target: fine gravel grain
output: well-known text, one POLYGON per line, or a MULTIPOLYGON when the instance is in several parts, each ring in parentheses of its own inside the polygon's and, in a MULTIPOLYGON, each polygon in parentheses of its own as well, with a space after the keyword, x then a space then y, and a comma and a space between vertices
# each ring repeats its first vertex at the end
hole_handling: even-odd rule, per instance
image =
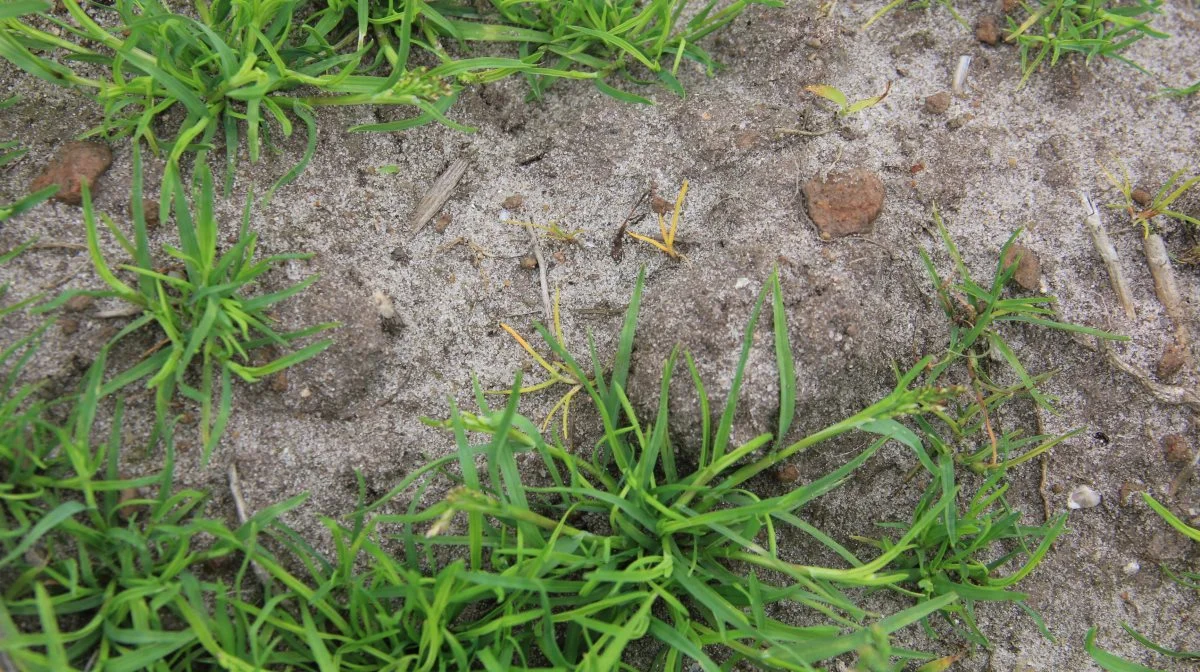
MULTIPOLYGON (((179 482, 213 491, 212 511, 234 520, 225 474, 235 464, 251 511, 307 490, 313 497, 288 519, 319 545, 328 541, 316 515, 344 515, 354 506, 356 469, 377 497, 422 462, 453 451, 453 438, 420 423, 421 416, 446 417, 449 397, 469 406, 471 373, 489 390, 505 389, 518 369, 539 373, 500 322, 529 337, 544 311, 539 272, 560 296, 567 347, 582 356, 589 331, 609 358, 640 267, 647 268, 646 293, 631 396, 653 400, 663 357, 680 340, 694 347, 710 391, 723 395, 754 296, 775 264, 781 269, 802 399, 795 424, 798 432, 825 426, 879 397, 895 382, 890 370, 943 348, 946 328, 918 253, 927 248, 943 275, 952 265, 931 225, 935 206, 977 278, 988 279, 1011 232, 1040 260, 1039 289, 1057 297, 1062 319, 1131 336, 1113 348, 1126 370, 1113 367, 1090 340, 1013 324, 1004 335, 1032 372, 1057 371, 1044 387, 1056 400, 1057 416, 1016 404, 995 420, 1028 433, 1086 430, 1052 450, 1042 470, 1033 462, 1014 470, 1009 498, 1032 525, 1063 510, 1079 485, 1100 495, 1096 507, 1070 511, 1069 532, 1020 587, 1056 639, 1048 638, 1014 605, 979 605, 979 624, 995 645, 959 662, 955 670, 1097 670, 1083 650, 1084 632, 1097 625, 1105 649, 1163 670, 1195 669, 1144 650, 1119 629, 1123 620, 1165 647, 1200 650, 1198 595, 1165 579, 1158 566, 1196 570, 1200 550, 1157 518, 1132 492, 1148 489, 1186 519, 1200 509, 1200 478, 1167 492, 1182 467, 1161 448, 1168 434, 1196 444, 1193 410, 1161 401, 1127 371, 1155 371, 1175 329, 1157 300, 1137 229, 1121 211, 1100 209, 1138 309, 1131 320, 1120 308, 1084 224, 1079 191, 1104 204, 1119 200, 1097 164, 1122 159, 1137 185, 1154 192, 1176 169, 1199 164, 1200 100, 1154 97, 1161 88, 1200 81, 1200 9, 1187 0, 1169 0, 1155 25, 1176 38, 1140 41, 1128 53, 1150 76, 1111 61, 1066 58, 1016 91, 1022 73, 1012 45, 980 43, 973 28, 981 17, 1002 11, 993 2, 955 2, 969 29, 936 4, 927 11, 894 10, 865 32, 858 27, 885 3, 862 3, 793 3, 782 9, 753 7, 706 46, 726 67, 711 79, 690 63, 679 72, 688 97, 644 89, 656 106, 622 105, 584 84, 560 83, 532 105, 518 79, 468 89, 449 115, 479 130, 469 135, 431 125, 401 134, 349 134, 348 126, 398 119, 403 110, 321 109, 319 146, 311 167, 252 214, 262 253, 314 252, 263 280, 261 292, 274 291, 319 271, 320 281, 276 314, 287 327, 341 320, 336 344, 319 357, 259 386, 236 385, 233 419, 208 468, 200 469, 195 427, 184 428, 179 482), (804 209, 801 184, 858 169, 879 175, 887 200, 870 233, 824 242, 804 209), (650 188, 667 200, 690 181, 677 241, 687 260, 676 261, 631 238, 613 255, 619 227, 657 237, 656 216, 627 222, 630 206, 650 188), (460 159, 468 164, 430 225, 413 234, 411 222, 431 185, 460 159), (892 93, 878 105, 842 119, 803 87, 829 83, 856 100, 878 94, 890 81, 892 93), (583 230, 574 244, 542 237, 543 268, 526 268, 530 232, 510 218, 583 230), (960 56, 971 56, 962 95, 948 95, 960 56), (519 218, 503 207, 514 193, 524 196, 519 218), (381 316, 377 293, 390 299, 391 317, 381 316)), ((0 177, 0 199, 16 199, 61 147, 100 122, 102 110, 77 92, 56 88, 0 63, 0 94, 24 97, 0 118, 0 139, 18 138, 31 151, 0 177)), ((52 201, 4 224, 0 250, 37 236, 43 244, 0 268, 13 300, 66 289, 102 289, 85 252, 81 209, 52 201)), ((842 543, 906 516, 925 484, 904 479, 915 458, 892 445, 847 484, 801 513, 842 543)), ((128 318, 100 317, 122 307, 102 299, 52 328, 31 367, 57 390, 69 390, 98 349, 128 318)), ((275 138, 278 150, 254 166, 242 161, 232 198, 218 202, 219 216, 233 234, 248 192, 261 193, 300 158, 304 140, 275 138)), ((763 316, 736 435, 744 438, 772 424, 769 316, 763 316)), ((96 186, 96 207, 127 227, 131 156, 129 141, 115 140, 112 166, 96 186)), ((795 457, 795 476, 805 480, 839 463, 855 437, 795 457)), ((1197 333, 1197 269, 1176 268, 1187 328, 1197 333)), ((672 406, 681 452, 694 432, 685 388, 672 406)), ((526 397, 521 411, 540 422, 559 395, 551 391, 526 397)), ((1176 258, 1194 244, 1194 232, 1169 224, 1162 233, 1176 258)), ((16 315, 0 326, 0 343, 10 343, 34 323, 16 315)), ((130 450, 128 473, 154 470, 159 455, 130 450)), ((959 641, 927 642, 912 628, 897 643, 955 651, 959 641)), ((126 366, 155 341, 149 335, 111 355, 126 366)), ((1174 368, 1172 385, 1195 388, 1194 357, 1174 368)), ((578 401, 573 440, 593 436, 586 402, 578 401)), ((765 475, 749 485, 767 494, 786 491, 791 480, 765 475)), ((814 557, 805 540, 783 539, 788 558, 814 557)), ((1177 209, 1200 215, 1200 190, 1176 202, 1177 209)), ((148 394, 131 401, 129 416, 150 413, 148 394)), ((155 246, 173 242, 171 225, 151 232, 155 246)), ((147 161, 148 194, 162 173, 161 163, 147 161)), ((120 247, 106 233, 101 242, 110 259, 120 260, 120 247)), ((871 607, 895 609, 893 596, 869 596, 871 607)))

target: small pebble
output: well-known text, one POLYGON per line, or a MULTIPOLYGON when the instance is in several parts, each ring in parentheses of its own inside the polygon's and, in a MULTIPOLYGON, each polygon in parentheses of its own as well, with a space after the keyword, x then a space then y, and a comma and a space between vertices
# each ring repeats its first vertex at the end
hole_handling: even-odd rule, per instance
POLYGON ((795 482, 799 480, 801 475, 798 467, 792 464, 789 464, 782 467, 775 472, 775 477, 778 482, 787 484, 795 482))
POLYGON ((1189 463, 1192 458, 1192 452, 1188 443, 1184 436, 1177 434, 1168 435, 1163 438, 1164 452, 1165 459, 1168 463, 1177 465, 1189 463))
POLYGON ((946 91, 941 91, 925 98, 924 107, 925 112, 936 115, 944 114, 950 107, 952 100, 951 94, 946 91))
POLYGON ((406 250, 401 246, 397 246, 391 251, 390 256, 392 260, 406 265, 410 260, 410 257, 406 250))
POLYGON ((280 371, 272 376, 270 384, 272 390, 278 393, 282 393, 287 391, 289 383, 287 373, 286 371, 280 371))
MULTIPOLYGON (((159 201, 152 199, 143 199, 142 203, 143 215, 147 230, 152 230, 158 227, 160 223, 160 205, 159 201)), ((130 217, 134 216, 130 207, 130 217)))
POLYGON ((302 399, 306 399, 312 396, 312 390, 306 387, 300 390, 299 395, 302 399))
POLYGON ((445 231, 450 225, 452 221, 452 216, 448 213, 443 213, 434 221, 434 228, 437 233, 444 233, 445 231))
POLYGON ((372 297, 378 313, 382 319, 387 320, 394 318, 396 313, 392 299, 381 291, 376 290, 372 297))
POLYGON ((64 304, 64 308, 69 312, 79 313, 88 310, 94 303, 94 297, 87 295, 81 294, 73 297, 64 304))
POLYGON ((522 195, 518 194, 514 194, 506 198, 502 203, 502 208, 509 210, 518 210, 523 206, 524 200, 522 195))
POLYGON ((1133 576, 1137 574, 1140 570, 1140 564, 1137 560, 1133 560, 1126 564, 1123 568, 1123 572, 1128 576, 1133 576))
POLYGON ((65 318, 59 320, 58 323, 60 331, 65 335, 71 335, 77 333, 79 326, 79 321, 74 319, 65 318))
POLYGON ((967 113, 950 119, 947 123, 947 127, 951 130, 958 130, 974 119, 975 114, 967 113))
POLYGON ((536 257, 533 255, 524 255, 520 261, 520 267, 525 270, 532 270, 538 267, 538 263, 536 257))
POLYGON ((1075 488, 1070 494, 1068 498, 1068 508, 1073 510, 1094 508, 1100 504, 1101 500, 1101 495, 1089 486, 1082 485, 1075 488))
POLYGON ((1156 373, 1158 378, 1163 381, 1170 381, 1183 367, 1187 361, 1187 349, 1181 344, 1177 342, 1173 342, 1165 347, 1156 367, 1156 373))
POLYGON ((1012 277, 1013 281, 1023 289, 1030 291, 1037 291, 1040 286, 1040 279, 1041 275, 1040 262, 1036 254, 1028 248, 1019 244, 1012 244, 1007 250, 1003 258, 1003 262, 1006 269, 1016 260, 1017 269, 1012 277))
POLYGON ((1000 23, 998 17, 989 14, 985 14, 978 19, 975 28, 975 35, 978 41, 985 44, 992 45, 996 45, 1000 40, 1001 34, 1000 23))
POLYGON ((1152 200, 1152 195, 1146 190, 1139 188, 1132 191, 1131 197, 1134 202, 1140 206, 1144 207, 1150 204, 1152 200))

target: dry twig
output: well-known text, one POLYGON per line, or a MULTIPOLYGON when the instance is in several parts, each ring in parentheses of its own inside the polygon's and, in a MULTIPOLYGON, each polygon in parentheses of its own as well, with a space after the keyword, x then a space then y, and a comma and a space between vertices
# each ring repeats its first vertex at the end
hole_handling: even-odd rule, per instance
MULTIPOLYGON (((235 464, 231 462, 228 472, 228 484, 234 500, 239 523, 243 525, 248 521, 247 507, 241 491, 239 475, 235 464)), ((256 562, 251 559, 251 566, 257 578, 264 587, 268 587, 271 582, 271 576, 256 562)))
POLYGON ((1132 298, 1128 285, 1123 276, 1116 252, 1102 224, 1098 208, 1086 193, 1080 192, 1079 197, 1087 213, 1084 223, 1093 241, 1094 245, 1106 268, 1113 288, 1128 318, 1132 320, 1137 319, 1132 298))
POLYGON ((433 218, 446 202, 468 166, 467 160, 463 158, 454 160, 450 165, 433 184, 419 204, 409 226, 411 235, 415 235, 433 218))
POLYGON ((546 266, 536 231, 532 228, 529 228, 532 250, 538 264, 539 277, 543 302, 545 325, 552 325, 553 311, 548 289, 546 266))

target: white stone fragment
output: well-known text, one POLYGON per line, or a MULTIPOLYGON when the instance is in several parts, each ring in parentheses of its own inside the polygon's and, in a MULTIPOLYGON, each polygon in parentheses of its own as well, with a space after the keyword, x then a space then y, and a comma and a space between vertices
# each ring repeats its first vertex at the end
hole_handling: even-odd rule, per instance
POLYGON ((1085 485, 1080 485, 1070 492, 1067 505, 1069 509, 1085 509, 1097 507, 1101 500, 1101 495, 1090 487, 1085 485))

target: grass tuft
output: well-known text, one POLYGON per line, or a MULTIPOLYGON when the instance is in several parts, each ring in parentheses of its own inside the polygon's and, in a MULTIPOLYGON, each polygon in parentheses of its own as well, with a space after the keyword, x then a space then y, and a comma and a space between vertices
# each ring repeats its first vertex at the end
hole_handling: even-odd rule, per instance
POLYGON ((1171 37, 1151 27, 1150 23, 1163 6, 1161 0, 1136 0, 1131 4, 1120 4, 1112 0, 1038 0, 1026 6, 1028 17, 1020 23, 1008 16, 1009 30, 1005 41, 1017 43, 1023 75, 1017 88, 1022 88, 1036 69, 1045 61, 1052 68, 1064 54, 1083 54, 1089 64, 1095 57, 1112 58, 1128 65, 1145 74, 1149 74, 1145 69, 1120 53, 1142 38, 1165 39, 1171 37))
MULTIPOLYGON (((213 179, 205 163, 196 164, 195 214, 190 210, 183 181, 176 172, 164 189, 173 200, 161 203, 163 222, 173 209, 180 245, 163 248, 170 261, 160 263, 151 256, 142 197, 142 170, 140 152, 135 145, 131 202, 134 235, 127 237, 106 214, 99 218, 133 262, 112 268, 99 247, 99 230, 87 184, 82 195, 89 254, 96 270, 110 290, 88 294, 117 298, 140 310, 140 315, 112 338, 109 346, 152 324, 161 337, 135 364, 105 383, 105 395, 144 378, 156 392, 156 409, 167 433, 171 432, 170 404, 176 392, 201 406, 200 430, 205 464, 216 445, 231 412, 233 375, 251 383, 310 358, 327 348, 333 341, 321 340, 259 364, 251 360, 268 348, 287 350, 296 342, 338 325, 328 322, 292 332, 276 332, 268 310, 280 302, 301 292, 318 279, 315 275, 277 292, 250 297, 246 290, 273 267, 286 261, 308 259, 309 254, 282 254, 254 260, 258 235, 250 229, 250 197, 236 238, 226 251, 220 252, 220 228, 213 214, 213 179), (189 366, 196 362, 200 371, 199 385, 189 382, 189 366), (131 273, 135 280, 130 284, 118 277, 117 270, 131 273)), ((38 310, 52 310, 80 292, 67 292, 38 310)))

